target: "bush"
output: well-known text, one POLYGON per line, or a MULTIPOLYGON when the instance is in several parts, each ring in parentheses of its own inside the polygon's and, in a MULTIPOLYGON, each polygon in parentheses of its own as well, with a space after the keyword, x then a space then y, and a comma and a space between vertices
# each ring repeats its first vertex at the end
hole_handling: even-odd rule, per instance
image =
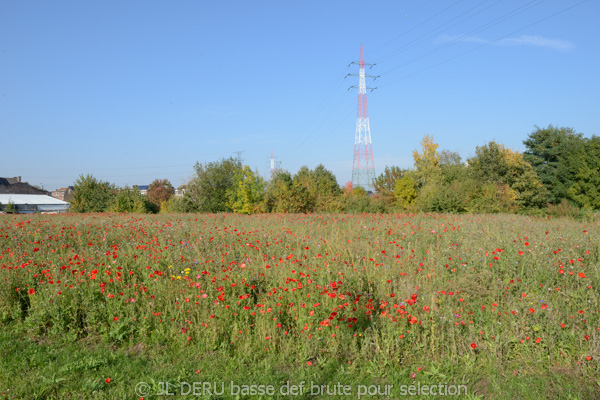
POLYGON ((566 199, 564 197, 559 204, 554 205, 552 204, 548 204, 546 211, 549 216, 560 218, 578 218, 580 214, 580 210, 566 199))

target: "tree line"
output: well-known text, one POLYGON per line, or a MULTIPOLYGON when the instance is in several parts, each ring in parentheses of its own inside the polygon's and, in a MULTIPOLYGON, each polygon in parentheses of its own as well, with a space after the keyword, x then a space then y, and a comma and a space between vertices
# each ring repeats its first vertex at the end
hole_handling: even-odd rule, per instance
POLYGON ((378 212, 524 213, 536 215, 587 216, 600 209, 600 138, 596 136, 588 138, 570 128, 549 126, 545 128, 536 127, 523 143, 527 149, 522 153, 510 149, 494 141, 477 147, 474 156, 463 161, 458 153, 447 150, 438 150, 439 145, 429 136, 424 136, 420 150, 413 151, 414 167, 409 169, 392 166, 387 167, 373 182, 374 194, 348 183, 341 188, 333 173, 320 164, 314 170, 304 166, 293 175, 285 170, 276 170, 267 182, 256 172, 232 158, 195 165, 193 178, 188 182, 184 196, 175 197, 172 185, 166 180, 156 180, 149 187, 147 197, 129 188, 120 189, 111 184, 97 180, 91 176, 81 176, 75 184, 72 210, 83 212, 106 211, 143 213, 152 212, 202 212, 207 213, 230 212, 248 214, 266 212, 284 213, 347 212, 351 213, 378 212))

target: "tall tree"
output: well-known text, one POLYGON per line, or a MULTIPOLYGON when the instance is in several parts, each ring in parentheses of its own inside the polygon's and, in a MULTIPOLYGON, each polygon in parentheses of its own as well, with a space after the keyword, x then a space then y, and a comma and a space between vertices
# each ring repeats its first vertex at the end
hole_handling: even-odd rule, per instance
POLYGON ((437 151, 439 145, 433 141, 433 137, 426 135, 421 142, 422 149, 422 153, 420 153, 416 150, 413 151, 413 156, 415 168, 416 168, 414 176, 415 180, 419 186, 425 186, 429 184, 436 184, 440 182, 442 174, 439 155, 437 151))
POLYGON ((248 166, 244 166, 243 170, 239 171, 236 179, 238 185, 229 192, 229 205, 235 213, 250 214, 257 213, 260 209, 260 205, 263 201, 265 185, 263 180, 257 172, 253 172, 248 166))
POLYGON ((186 195, 191 202, 197 207, 197 211, 210 213, 227 212, 231 212, 232 210, 229 200, 229 193, 237 186, 239 173, 242 169, 241 163, 234 158, 224 159, 224 158, 219 161, 209 163, 205 165, 196 163, 195 168, 195 175, 189 183, 187 189, 186 195))
POLYGON ((469 159, 469 168, 476 179, 485 184, 497 184, 506 185, 507 190, 500 190, 507 193, 509 197, 513 198, 517 206, 523 209, 540 208, 545 206, 548 198, 548 194, 539 177, 531 165, 524 159, 523 154, 509 149, 491 140, 487 145, 477 147, 475 157, 469 159))
POLYGON ((585 150, 585 140, 582 134, 576 132, 571 128, 549 126, 545 128, 536 127, 534 131, 530 133, 527 139, 523 142, 526 147, 524 154, 524 159, 531 164, 549 193, 549 202, 557 205, 563 198, 567 198, 567 191, 574 183, 576 178, 572 163, 578 161, 571 156, 579 154, 585 150))
POLYGON ((408 171, 399 167, 395 166, 390 167, 386 166, 384 172, 379 175, 373 182, 373 187, 376 193, 380 194, 385 203, 389 205, 393 203, 395 199, 395 189, 397 181, 401 179, 406 173, 408 171))
POLYGON ((328 170, 320 163, 313 171, 304 166, 297 172, 293 179, 294 189, 298 202, 298 208, 305 212, 332 211, 335 205, 336 198, 340 195, 341 191, 334 174, 328 170))
POLYGON ((81 175, 74 184, 73 197, 71 204, 71 210, 75 212, 87 213, 92 212, 103 212, 107 210, 116 194, 116 189, 114 185, 106 181, 101 181, 89 174, 85 176, 81 175))
POLYGON ((466 176, 467 170, 466 165, 462 163, 462 158, 457 152, 453 152, 448 150, 442 150, 439 156, 442 178, 443 183, 452 183, 458 180, 463 180, 467 178, 466 176))
POLYGON ((412 204, 417 196, 416 182, 412 178, 410 174, 406 174, 401 178, 397 180, 395 185, 393 195, 394 193, 395 202, 397 207, 403 210, 409 208, 412 204))
POLYGON ((571 185, 567 190, 567 198, 582 208, 595 209, 600 209, 600 137, 595 136, 584 139, 584 146, 579 150, 568 155, 566 163, 573 178, 571 185))
POLYGON ((277 169, 273 174, 267 185, 264 200, 265 208, 267 212, 294 212, 293 200, 293 183, 291 174, 287 170, 277 169))
POLYGON ((147 193, 147 198, 149 202, 150 202, 160 209, 162 203, 167 201, 173 196, 174 192, 174 188, 168 179, 156 179, 149 185, 147 193))

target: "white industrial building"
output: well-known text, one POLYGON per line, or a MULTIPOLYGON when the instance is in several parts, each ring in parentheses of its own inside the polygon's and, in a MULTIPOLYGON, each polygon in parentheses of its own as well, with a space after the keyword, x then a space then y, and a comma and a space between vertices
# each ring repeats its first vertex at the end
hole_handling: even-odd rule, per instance
POLYGON ((0 209, 5 210, 8 204, 12 204, 17 213, 26 214, 39 212, 40 213, 58 213, 67 211, 70 206, 68 202, 57 199, 48 195, 32 194, 0 194, 0 209))

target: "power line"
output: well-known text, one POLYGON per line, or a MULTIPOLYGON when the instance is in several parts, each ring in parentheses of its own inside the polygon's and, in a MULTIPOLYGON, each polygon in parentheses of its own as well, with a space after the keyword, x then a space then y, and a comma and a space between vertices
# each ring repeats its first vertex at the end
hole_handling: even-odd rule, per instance
POLYGON ((589 1, 590 0, 584 0, 582 1, 555 13, 534 22, 516 30, 510 32, 495 39, 488 42, 482 44, 474 48, 447 59, 415 72, 404 76, 400 78, 390 82, 384 84, 379 86, 386 86, 408 78, 451 61, 489 45, 499 41, 509 36, 524 30, 547 20, 570 10, 580 5, 589 1))
POLYGON ((372 52, 375 52, 402 37, 427 23, 463 1, 464 0, 458 0, 436 14, 409 30, 397 36, 389 41, 378 47, 372 52))
POLYGON ((470 15, 454 24, 442 29, 445 26, 463 16, 478 8, 491 0, 486 0, 482 2, 450 20, 434 29, 433 29, 422 35, 405 44, 391 53, 378 59, 376 62, 379 63, 384 60, 394 56, 403 51, 412 48, 421 43, 440 33, 448 30, 455 26, 460 24, 484 12, 502 2, 504 0, 499 0, 489 6, 470 15))
POLYGON ((495 19, 472 30, 444 44, 426 52, 420 55, 384 72, 383 74, 387 74, 401 68, 416 62, 440 51, 457 43, 475 33, 481 32, 524 12, 542 3, 547 0, 533 0, 528 3, 513 10, 495 19))

